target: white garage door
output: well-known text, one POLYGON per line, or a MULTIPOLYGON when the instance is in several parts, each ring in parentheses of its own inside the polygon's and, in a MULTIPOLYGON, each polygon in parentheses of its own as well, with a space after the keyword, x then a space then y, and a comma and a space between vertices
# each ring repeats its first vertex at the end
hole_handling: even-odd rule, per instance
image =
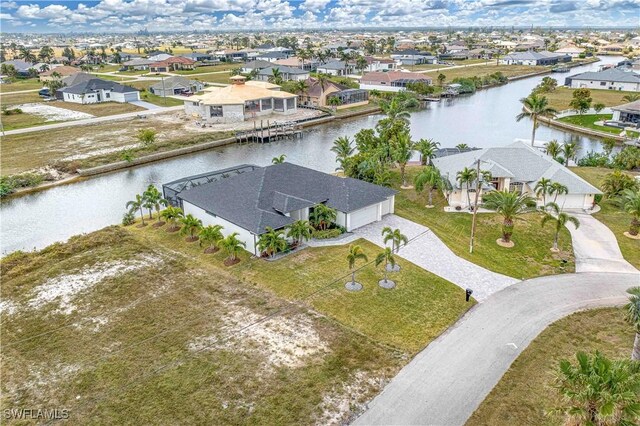
POLYGON ((125 93, 124 96, 125 102, 129 102, 136 101, 139 99, 139 96, 137 92, 133 92, 131 93, 125 93))
MULTIPOLYGON (((556 202, 558 206, 562 209, 581 209, 585 208, 585 196, 581 194, 571 194, 567 195, 562 195, 558 196, 556 202)), ((550 199, 553 200, 553 198, 550 199)))
POLYGON ((349 214, 349 227, 348 231, 355 229, 376 221, 377 219, 378 204, 376 204, 356 211, 349 214))
POLYGON ((387 200, 381 203, 382 206, 382 210, 381 215, 384 216, 390 213, 390 210, 391 200, 387 200))

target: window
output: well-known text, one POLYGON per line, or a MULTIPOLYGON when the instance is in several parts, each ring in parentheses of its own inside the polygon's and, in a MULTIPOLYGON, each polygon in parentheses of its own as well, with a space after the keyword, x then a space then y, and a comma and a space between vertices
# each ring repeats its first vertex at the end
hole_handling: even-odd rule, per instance
POLYGON ((606 86, 606 82, 600 82, 601 87, 602 86, 606 86))
POLYGON ((223 115, 223 107, 221 106, 210 106, 210 117, 222 117, 223 115))
POLYGON ((284 100, 282 99, 276 99, 278 98, 274 99, 273 109, 276 111, 284 111, 284 100))
POLYGON ((256 112, 260 111, 260 108, 259 101, 246 101, 245 104, 245 110, 248 112, 256 112))
POLYGON ((522 194, 523 187, 523 183, 519 182, 511 182, 509 186, 509 190, 510 192, 514 192, 514 191, 519 194, 522 194))
POLYGON ((110 93, 108 92, 105 93, 105 98, 108 98, 106 99, 110 98, 110 93))
POLYGON ((263 111, 266 110, 271 110, 272 108, 272 99, 261 99, 261 108, 263 111))
POLYGON ((286 100, 287 102, 287 109, 291 110, 296 108, 296 105, 295 98, 290 98, 286 100))

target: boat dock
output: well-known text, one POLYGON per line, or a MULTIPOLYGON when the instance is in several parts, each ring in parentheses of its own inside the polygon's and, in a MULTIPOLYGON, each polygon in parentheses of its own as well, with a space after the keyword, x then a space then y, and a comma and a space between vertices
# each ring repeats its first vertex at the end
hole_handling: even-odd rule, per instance
POLYGON ((302 127, 296 124, 296 122, 286 122, 282 123, 278 122, 270 122, 268 119, 265 124, 261 119, 259 127, 256 121, 254 121, 254 128, 249 130, 241 131, 236 132, 235 137, 237 143, 254 142, 263 143, 285 139, 293 139, 302 137, 302 127))

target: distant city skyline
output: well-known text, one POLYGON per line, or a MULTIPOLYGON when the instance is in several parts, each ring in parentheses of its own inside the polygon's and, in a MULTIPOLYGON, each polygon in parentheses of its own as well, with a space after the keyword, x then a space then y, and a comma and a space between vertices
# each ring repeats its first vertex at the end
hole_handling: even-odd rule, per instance
POLYGON ((640 0, 392 0, 173 0, 29 1, 1 1, 0 19, 3 32, 133 32, 145 29, 151 32, 165 31, 214 30, 279 30, 379 28, 462 27, 636 27, 640 25, 640 0))

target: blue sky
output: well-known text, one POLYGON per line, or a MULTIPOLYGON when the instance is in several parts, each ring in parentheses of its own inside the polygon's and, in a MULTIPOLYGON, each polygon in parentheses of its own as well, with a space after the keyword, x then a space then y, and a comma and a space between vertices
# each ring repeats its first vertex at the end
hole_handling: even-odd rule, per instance
POLYGON ((146 28, 150 31, 199 30, 226 30, 332 28, 338 29, 371 27, 522 26, 584 26, 588 27, 607 26, 640 26, 640 0, 332 0, 140 0, 56 1, 1 0, 0 22, 3 32, 68 32, 72 31, 117 32, 135 31, 146 28))

